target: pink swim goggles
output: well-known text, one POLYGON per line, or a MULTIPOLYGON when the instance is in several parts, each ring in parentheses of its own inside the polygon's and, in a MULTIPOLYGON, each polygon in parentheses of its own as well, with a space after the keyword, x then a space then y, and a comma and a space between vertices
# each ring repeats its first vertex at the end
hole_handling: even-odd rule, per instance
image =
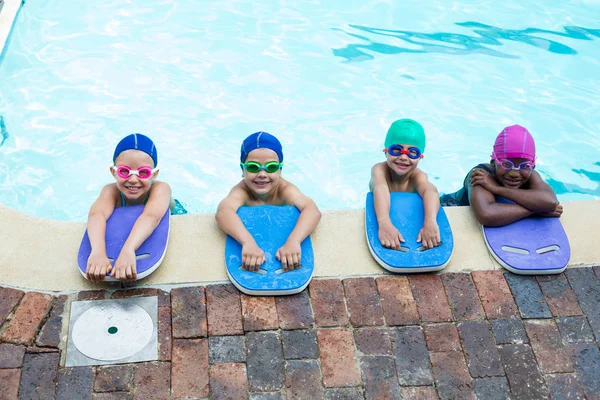
POLYGON ((158 168, 154 169, 148 166, 141 167, 136 170, 134 170, 127 166, 123 165, 117 166, 111 166, 111 169, 116 172, 119 177, 123 179, 128 179, 132 175, 136 175, 140 179, 149 179, 154 173, 158 171, 158 168))

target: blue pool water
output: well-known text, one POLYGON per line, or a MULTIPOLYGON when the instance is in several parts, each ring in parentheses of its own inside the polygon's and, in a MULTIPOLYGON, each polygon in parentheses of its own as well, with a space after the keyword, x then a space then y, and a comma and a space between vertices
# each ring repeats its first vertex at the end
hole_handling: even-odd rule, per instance
POLYGON ((458 190, 468 169, 488 160, 495 135, 505 126, 516 122, 529 128, 538 143, 538 169, 563 200, 600 198, 600 29, 598 0, 567 2, 496 0, 393 2, 347 0, 341 1, 258 1, 136 0, 126 1, 28 0, 21 10, 0 63, 0 202, 33 215, 82 222, 103 185, 111 182, 109 167, 114 146, 125 133, 144 132, 154 139, 158 147, 162 179, 170 183, 176 196, 192 212, 211 212, 240 178, 238 163, 240 143, 246 135, 261 129, 280 136, 286 156, 284 175, 325 209, 363 208, 372 164, 384 159, 381 151, 386 130, 393 120, 407 116, 423 123, 428 136, 427 152, 420 165, 442 193, 458 190))

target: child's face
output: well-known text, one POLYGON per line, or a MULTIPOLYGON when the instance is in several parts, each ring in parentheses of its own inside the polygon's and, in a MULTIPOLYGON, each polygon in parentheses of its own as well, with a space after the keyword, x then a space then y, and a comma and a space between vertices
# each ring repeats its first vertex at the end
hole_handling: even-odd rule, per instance
MULTIPOLYGON (((386 162, 388 166, 396 175, 400 176, 404 176, 410 174, 417 166, 420 160, 420 157, 414 159, 409 157, 408 154, 402 154, 395 156, 387 152, 386 155, 387 160, 386 162)), ((405 149, 416 147, 414 145, 406 144, 400 144, 405 149)))
MULTIPOLYGON (((115 169, 110 170, 115 179, 117 187, 122 194, 129 200, 134 202, 144 197, 148 192, 152 184, 158 175, 158 171, 154 172, 149 179, 143 179, 133 173, 125 179, 118 175, 115 169)), ((137 150, 126 150, 120 154, 115 161, 115 166, 126 166, 132 170, 137 170, 143 167, 147 167, 154 168, 154 163, 151 157, 144 152, 137 150)))
MULTIPOLYGON (((273 173, 269 173, 263 169, 255 173, 248 172, 244 167, 242 176, 248 187, 257 195, 266 195, 276 188, 280 180, 281 174, 281 169, 280 169, 273 173)), ((247 157, 245 163, 252 162, 256 162, 263 166, 269 162, 279 162, 279 158, 275 152, 269 149, 263 148, 259 148, 250 152, 247 157)))
POLYGON ((532 165, 531 161, 523 158, 510 158, 505 160, 510 161, 513 165, 505 162, 501 164, 501 163, 495 160, 492 160, 492 164, 495 169, 495 176, 497 180, 502 186, 512 188, 518 188, 524 185, 528 181, 532 174, 533 168, 526 168, 532 165), (520 169, 516 169, 521 165, 520 169), (502 164, 505 164, 503 168, 502 164))

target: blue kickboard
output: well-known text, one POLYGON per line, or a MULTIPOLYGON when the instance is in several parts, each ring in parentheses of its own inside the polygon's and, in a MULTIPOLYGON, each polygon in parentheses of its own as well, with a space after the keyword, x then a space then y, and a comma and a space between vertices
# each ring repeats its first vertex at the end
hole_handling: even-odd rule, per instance
POLYGON ((405 240, 402 246, 406 251, 387 249, 382 246, 378 236, 378 224, 375 212, 373 193, 369 192, 366 199, 366 234, 370 250, 375 259, 381 266, 389 271, 403 273, 437 271, 442 269, 448 264, 453 252, 454 243, 450 224, 442 207, 441 206, 436 218, 439 228, 442 245, 428 250, 420 250, 421 244, 416 241, 424 220, 424 211, 423 202, 418 193, 390 192, 390 217, 393 224, 400 232, 405 240))
MULTIPOLYGON (((136 270, 138 280, 147 276, 153 272, 160 264, 166 252, 170 228, 170 210, 167 210, 156 229, 136 251, 136 270)), ((134 205, 136 206, 116 207, 106 223, 106 234, 105 238, 106 246, 106 253, 113 266, 119 255, 123 246, 129 235, 136 221, 143 211, 145 205, 134 205)), ((91 245, 89 239, 87 230, 86 229, 79 249, 78 258, 78 264, 81 273, 85 276, 88 258, 91 252, 91 245)), ((107 273, 106 281, 117 281, 117 278, 111 278, 107 273)))
POLYGON ((282 273, 282 263, 276 259, 276 251, 284 244, 295 226, 300 214, 297 208, 292 206, 280 206, 260 205, 262 206, 240 207, 237 213, 247 229, 254 238, 258 246, 264 251, 266 260, 264 264, 260 267, 263 273, 253 272, 241 269, 242 261, 242 246, 234 239, 227 234, 225 248, 225 256, 228 275, 237 288, 244 293, 254 295, 274 295, 293 294, 302 291, 309 283, 314 270, 314 255, 310 238, 308 236, 301 244, 301 268, 282 273))
MULTIPOLYGON (((501 227, 483 227, 484 240, 493 257, 505 268, 513 273, 527 275, 550 274, 562 273, 567 266, 570 258, 570 245, 566 233, 558 217, 528 217, 501 227)), ((515 203, 502 197, 497 197, 496 201, 502 203, 515 203)))

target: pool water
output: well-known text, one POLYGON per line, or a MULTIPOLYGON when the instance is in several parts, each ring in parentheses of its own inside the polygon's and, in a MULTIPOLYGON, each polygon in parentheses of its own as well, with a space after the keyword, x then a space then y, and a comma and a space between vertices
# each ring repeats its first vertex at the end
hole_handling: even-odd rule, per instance
POLYGON ((573 2, 472 0, 456 2, 425 0, 419 2, 343 1, 317 2, 147 0, 84 2, 77 0, 28 0, 21 10, 0 63, 0 202, 27 213, 60 220, 83 221, 103 185, 112 182, 109 167, 116 142, 128 133, 143 132, 155 140, 159 155, 160 178, 170 183, 176 196, 190 212, 212 212, 240 177, 239 150, 242 139, 258 130, 270 131, 282 140, 286 162, 283 174, 323 209, 354 209, 363 208, 372 164, 385 159, 381 151, 388 126, 396 119, 408 117, 423 123, 429 140, 421 167, 441 192, 457 191, 471 166, 488 161, 495 135, 505 126, 516 123, 526 126, 536 138, 539 171, 563 200, 600 198, 600 21, 600 1, 592 0, 573 2))

